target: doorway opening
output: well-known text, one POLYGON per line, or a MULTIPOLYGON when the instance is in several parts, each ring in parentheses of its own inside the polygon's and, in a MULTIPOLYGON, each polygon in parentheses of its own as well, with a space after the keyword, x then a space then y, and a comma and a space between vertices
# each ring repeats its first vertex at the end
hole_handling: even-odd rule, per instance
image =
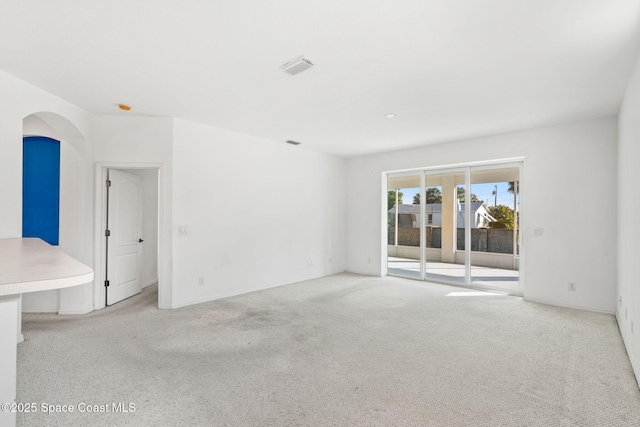
POLYGON ((162 242, 160 238, 160 223, 162 215, 160 208, 160 178, 161 164, 123 164, 111 163, 98 165, 96 171, 96 243, 94 307, 98 309, 111 305, 137 294, 149 285, 158 284, 158 298, 160 301, 162 275, 158 260, 162 242))
POLYGON ((428 169, 397 173, 387 173, 387 274, 454 285, 500 291, 516 295, 523 295, 523 279, 520 273, 521 257, 520 237, 521 219, 523 211, 521 200, 521 178, 522 161, 446 168, 428 169))

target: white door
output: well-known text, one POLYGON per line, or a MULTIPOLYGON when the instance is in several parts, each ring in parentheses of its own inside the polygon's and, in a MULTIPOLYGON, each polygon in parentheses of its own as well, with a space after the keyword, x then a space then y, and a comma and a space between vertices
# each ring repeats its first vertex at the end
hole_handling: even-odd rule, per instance
POLYGON ((141 292, 142 288, 140 280, 140 263, 141 245, 143 244, 142 229, 143 200, 142 195, 142 177, 116 170, 109 170, 108 204, 107 215, 107 270, 106 304, 110 305, 141 292))

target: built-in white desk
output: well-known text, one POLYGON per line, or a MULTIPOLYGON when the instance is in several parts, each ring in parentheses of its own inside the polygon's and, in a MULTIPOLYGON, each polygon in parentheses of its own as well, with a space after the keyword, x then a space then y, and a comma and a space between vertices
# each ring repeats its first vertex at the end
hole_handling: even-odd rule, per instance
MULTIPOLYGON (((77 286, 92 281, 95 275, 92 269, 64 253, 58 248, 50 245, 38 238, 14 238, 12 239, 0 239, 0 397, 0 404, 15 402, 16 394, 17 344, 18 343, 20 310, 19 303, 20 295, 24 293, 77 286)), ((15 427, 16 413, 0 411, 0 426, 15 427)))

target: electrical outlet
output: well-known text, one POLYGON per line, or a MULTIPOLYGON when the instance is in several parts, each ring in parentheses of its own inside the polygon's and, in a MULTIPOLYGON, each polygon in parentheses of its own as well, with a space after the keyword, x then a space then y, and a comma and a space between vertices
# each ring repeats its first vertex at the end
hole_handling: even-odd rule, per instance
POLYGON ((371 258, 368 258, 368 263, 371 263, 371 258))
POLYGON ((537 236, 543 236, 544 232, 543 228, 535 228, 534 231, 534 235, 537 236))
POLYGON ((204 277, 199 277, 198 282, 199 285, 202 286, 203 286, 205 282, 204 281, 204 277))
POLYGON ((574 282, 569 282, 568 286, 568 290, 571 291, 576 291, 576 283, 574 282))
POLYGON ((180 226, 179 227, 179 235, 187 235, 189 234, 189 230, 188 226, 182 225, 180 226))
POLYGON ((631 332, 633 335, 634 330, 633 327, 633 320, 631 323, 631 332))

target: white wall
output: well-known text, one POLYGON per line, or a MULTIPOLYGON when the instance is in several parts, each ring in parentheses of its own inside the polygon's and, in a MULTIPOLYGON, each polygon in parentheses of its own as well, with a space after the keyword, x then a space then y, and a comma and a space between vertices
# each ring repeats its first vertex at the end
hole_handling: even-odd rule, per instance
MULTIPOLYGON (((92 155, 91 141, 87 137, 90 117, 87 112, 52 95, 0 71, 0 151, 0 218, 0 238, 20 237, 22 232, 22 148, 23 126, 31 127, 31 132, 61 140, 61 194, 60 217, 60 247, 67 253, 88 265, 92 265, 92 241, 90 213, 91 189, 90 159, 92 155), (34 114, 40 118, 23 123, 23 119, 34 114)), ((30 302, 35 310, 39 310, 84 313, 92 308, 90 284, 67 289, 60 293, 59 305, 56 293, 41 297, 29 295, 25 300, 25 308, 29 309, 30 302)))
POLYGON ((174 284, 173 302, 176 307, 345 271, 345 160, 309 151, 303 148, 259 139, 176 119, 174 126, 173 220, 174 224, 173 264, 174 284), (179 236, 179 226, 188 226, 189 234, 179 236), (205 284, 198 285, 201 276, 205 284))
POLYGON ((526 279, 524 293, 526 299, 547 303, 613 313, 615 309, 616 277, 616 219, 614 214, 616 206, 616 160, 617 122, 611 118, 435 145, 350 159, 347 164, 347 271, 380 276, 385 258, 382 228, 386 200, 382 172, 520 157, 525 157, 522 181, 524 240, 526 261, 523 266, 526 279), (543 228, 543 236, 533 236, 533 228, 543 228), (569 281, 578 284, 575 292, 568 291, 569 281))
MULTIPOLYGON (((172 227, 171 211, 172 201, 172 167, 173 119, 169 118, 153 117, 98 116, 93 118, 92 133, 95 143, 95 154, 96 168, 136 169, 143 167, 159 167, 158 184, 159 188, 158 201, 159 222, 158 229, 158 280, 159 284, 158 307, 163 308, 173 307, 171 294, 172 272, 172 262, 171 253, 172 237, 171 233, 172 227)), ((104 280, 103 264, 102 259, 95 261, 96 287, 102 291, 101 284, 104 280)), ((98 184, 96 198, 99 202, 102 191, 102 186, 98 184)), ((101 239, 99 231, 96 227, 96 242, 101 239)), ((103 303, 103 298, 97 298, 96 307, 103 303)), ((100 258, 98 246, 96 254, 100 258)), ((98 218, 101 211, 97 211, 98 218)))
POLYGON ((619 117, 618 180, 617 184, 618 196, 618 262, 617 266, 618 280, 618 301, 616 314, 622 335, 637 377, 640 381, 640 286, 638 261, 640 260, 640 158, 640 59, 639 57, 629 83, 621 109, 619 117))

